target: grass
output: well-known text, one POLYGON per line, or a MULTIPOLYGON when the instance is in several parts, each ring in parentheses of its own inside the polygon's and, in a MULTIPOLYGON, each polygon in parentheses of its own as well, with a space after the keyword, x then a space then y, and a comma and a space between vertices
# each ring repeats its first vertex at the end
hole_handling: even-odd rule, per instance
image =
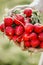
MULTIPOLYGON (((3 38, 3 33, 0 32, 0 65, 38 65, 39 60, 40 56, 40 53, 34 53, 33 52, 32 57, 29 52, 25 51, 23 51, 13 43, 13 42, 12 40, 9 44, 9 41, 7 37, 5 35, 3 38)), ((29 4, 29 3, 33 1, 31 0, 16 0, 18 1, 14 0, 0 0, 0 22, 2 20, 5 13, 6 13, 5 10, 7 8, 11 8, 17 5, 22 4, 20 5, 25 4, 29 4)), ((41 21, 43 24, 43 14, 41 14, 41 21)))

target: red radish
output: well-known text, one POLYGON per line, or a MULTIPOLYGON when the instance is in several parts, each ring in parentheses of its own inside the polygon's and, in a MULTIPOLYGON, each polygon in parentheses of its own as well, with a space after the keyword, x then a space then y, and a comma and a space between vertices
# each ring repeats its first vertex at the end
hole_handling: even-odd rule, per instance
POLYGON ((41 25, 41 28, 43 32, 43 25, 41 25))
POLYGON ((18 41, 19 43, 22 41, 22 37, 18 37, 17 39, 17 43, 18 41))
POLYGON ((28 41, 29 39, 29 34, 25 33, 24 32, 23 39, 24 41, 28 41))
POLYGON ((12 27, 8 26, 7 28, 6 26, 5 33, 7 36, 13 36, 15 32, 15 31, 12 27))
POLYGON ((17 25, 22 25, 24 28, 24 24, 16 18, 14 16, 14 23, 17 25))
POLYGON ((24 23, 24 17, 20 14, 16 14, 16 16, 17 20, 22 21, 20 22, 24 23))
POLYGON ((43 42, 40 43, 40 48, 43 48, 43 42))
POLYGON ((25 42, 24 43, 25 48, 26 47, 30 47, 30 43, 31 42, 27 41, 25 42))
POLYGON ((13 38, 14 43, 16 41, 17 41, 18 36, 14 35, 13 38))
POLYGON ((25 32, 30 33, 33 31, 34 27, 32 24, 28 23, 26 23, 25 26, 25 32))
POLYGON ((37 39, 37 34, 33 32, 33 33, 30 34, 30 40, 34 40, 37 39))
POLYGON ((1 29, 1 24, 0 26, 0 31, 1 29))
POLYGON ((27 17, 30 17, 32 14, 32 9, 31 8, 27 8, 25 9, 24 10, 24 15, 25 13, 27 17))
POLYGON ((31 40, 31 45, 34 49, 36 47, 40 44, 39 40, 31 40))
POLYGON ((38 33, 42 32, 42 26, 37 24, 35 24, 34 26, 34 30, 37 34, 38 33))
POLYGON ((24 30, 23 26, 19 25, 20 26, 16 26, 15 30, 15 34, 18 35, 19 35, 23 34, 24 30))
POLYGON ((13 21, 11 17, 8 17, 4 18, 5 27, 6 26, 11 26, 13 23, 13 21))
POLYGON ((14 23, 18 25, 20 25, 20 24, 21 20, 20 22, 17 18, 14 18, 14 23))
POLYGON ((40 33, 38 37, 40 41, 43 41, 43 32, 41 33, 40 33))
POLYGON ((0 26, 0 30, 3 32, 4 32, 5 26, 3 22, 0 26))
POLYGON ((37 20, 37 22, 40 22, 39 17, 38 19, 37 16, 38 18, 37 12, 33 11, 31 8, 27 8, 22 11, 21 12, 21 13, 16 14, 18 13, 14 13, 17 11, 13 12, 12 13, 10 17, 5 17, 4 20, 4 24, 3 22, 0 26, 0 31, 4 32, 6 35, 6 37, 7 35, 9 39, 14 41, 14 43, 18 42, 16 43, 21 44, 18 46, 21 46, 22 42, 25 42, 23 44, 24 48, 27 48, 28 50, 29 47, 32 48, 30 47, 34 48, 38 48, 36 49, 41 48, 43 48, 43 25, 38 23, 34 24, 36 21, 37 20), (35 19, 35 17, 33 15, 37 15, 36 17, 37 19, 35 19))

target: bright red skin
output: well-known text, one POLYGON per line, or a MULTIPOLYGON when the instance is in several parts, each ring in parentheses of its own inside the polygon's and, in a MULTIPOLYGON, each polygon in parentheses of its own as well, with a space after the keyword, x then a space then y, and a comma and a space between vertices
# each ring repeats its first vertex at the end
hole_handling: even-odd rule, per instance
POLYGON ((31 40, 31 45, 34 49, 36 47, 40 44, 39 40, 31 40))
POLYGON ((24 15, 25 13, 27 17, 30 17, 32 14, 32 9, 28 8, 27 7, 24 11, 24 15))
POLYGON ((16 25, 20 25, 20 21, 16 18, 14 18, 14 22, 16 25))
POLYGON ((30 40, 29 39, 29 34, 25 33, 23 36, 23 40, 26 41, 30 40))
POLYGON ((43 42, 40 43, 40 48, 43 48, 43 42))
POLYGON ((22 37, 18 37, 17 42, 21 43, 20 42, 22 41, 22 37))
POLYGON ((43 32, 43 25, 41 25, 41 28, 43 32))
POLYGON ((15 35, 14 35, 13 38, 14 43, 17 39, 19 37, 15 35))
POLYGON ((30 34, 30 40, 34 40, 37 39, 37 34, 33 32, 33 33, 30 34))
POLYGON ((7 36, 13 36, 15 32, 15 31, 12 27, 8 26, 7 28, 6 26, 5 33, 7 36))
POLYGON ((34 30, 37 34, 38 33, 42 32, 42 26, 40 25, 34 25, 34 30))
POLYGON ((0 26, 0 30, 3 32, 4 32, 5 26, 3 22, 0 26))
POLYGON ((34 27, 32 24, 28 23, 26 23, 25 26, 25 32, 30 33, 33 31, 34 27))
POLYGON ((14 23, 17 25, 19 25, 22 24, 20 25, 25 24, 24 19, 24 17, 19 14, 16 14, 16 17, 14 17, 14 23))
POLYGON ((0 26, 0 31, 1 29, 1 24, 0 26))
POLYGON ((17 20, 22 21, 20 22, 24 23, 24 17, 22 15, 18 14, 16 14, 16 16, 17 20))
POLYGON ((38 37, 40 41, 43 41, 43 32, 41 33, 40 33, 38 37))
POLYGON ((31 42, 27 41, 25 42, 24 43, 25 48, 26 47, 30 47, 30 43, 31 42))
POLYGON ((5 27, 6 26, 10 26, 14 23, 13 22, 12 18, 8 17, 6 18, 4 18, 5 27))
POLYGON ((19 25, 20 26, 16 26, 15 30, 15 34, 19 36, 20 35, 24 32, 24 30, 23 26, 19 25))
POLYGON ((16 18, 15 17, 13 22, 17 25, 22 25, 24 28, 24 24, 16 18))

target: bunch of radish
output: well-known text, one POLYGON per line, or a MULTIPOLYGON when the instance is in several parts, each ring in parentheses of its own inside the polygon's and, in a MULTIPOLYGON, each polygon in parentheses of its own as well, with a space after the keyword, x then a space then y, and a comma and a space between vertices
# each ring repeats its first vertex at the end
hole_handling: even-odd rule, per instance
POLYGON ((12 15, 4 18, 3 22, 4 23, 0 24, 0 31, 4 32, 6 36, 8 36, 9 39, 14 41, 16 45, 16 41, 20 47, 22 44, 25 49, 28 48, 26 49, 31 48, 38 48, 36 49, 41 48, 43 48, 43 26, 40 22, 40 18, 38 12, 31 9, 32 8, 27 8, 23 10, 17 12, 17 10, 13 12, 12 11, 12 15), (21 43, 22 42, 24 43, 21 43))

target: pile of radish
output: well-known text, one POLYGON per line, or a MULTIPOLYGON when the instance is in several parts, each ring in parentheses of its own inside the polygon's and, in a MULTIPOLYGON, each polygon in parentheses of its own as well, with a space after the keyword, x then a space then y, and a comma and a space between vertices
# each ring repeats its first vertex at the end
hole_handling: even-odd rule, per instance
POLYGON ((12 15, 4 18, 2 25, 1 23, 0 26, 0 31, 4 32, 6 36, 8 36, 9 39, 14 41, 16 45, 16 41, 20 47, 22 43, 21 43, 23 40, 23 44, 24 48, 28 48, 26 49, 31 48, 38 48, 36 49, 41 48, 43 48, 43 26, 40 22, 40 20, 38 12, 31 9, 31 8, 28 8, 24 9, 22 12, 22 10, 18 12, 14 11, 16 12, 12 12, 12 15))

